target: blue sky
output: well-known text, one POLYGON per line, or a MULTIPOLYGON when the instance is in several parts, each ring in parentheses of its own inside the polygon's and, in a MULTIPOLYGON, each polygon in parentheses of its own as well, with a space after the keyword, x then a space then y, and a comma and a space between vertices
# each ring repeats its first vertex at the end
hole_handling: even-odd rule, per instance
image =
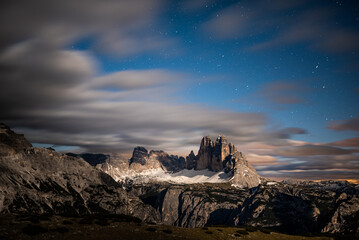
POLYGON ((202 136, 225 134, 237 145, 242 146, 249 159, 264 173, 273 174, 272 168, 286 176, 297 176, 293 169, 297 161, 306 167, 297 168, 299 174, 311 176, 321 170, 324 177, 328 173, 348 178, 357 175, 359 167, 358 159, 359 45, 359 6, 356 1, 271 1, 267 0, 249 1, 214 1, 210 0, 182 1, 139 0, 130 2, 109 0, 101 2, 90 1, 85 5, 65 1, 61 3, 3 3, 1 32, 3 36, 0 46, 1 79, 3 86, 1 120, 18 130, 24 132, 33 143, 55 145, 61 150, 100 152, 129 152, 138 145, 184 155, 191 149, 197 149, 202 136))

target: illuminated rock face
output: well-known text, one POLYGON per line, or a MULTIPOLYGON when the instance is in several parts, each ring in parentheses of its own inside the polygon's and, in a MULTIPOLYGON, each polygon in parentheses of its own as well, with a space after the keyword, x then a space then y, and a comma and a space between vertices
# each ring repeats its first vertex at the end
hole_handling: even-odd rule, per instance
POLYGON ((235 146, 231 143, 228 143, 227 138, 224 136, 219 136, 216 141, 213 150, 213 152, 210 166, 209 166, 212 171, 221 171, 223 168, 223 163, 228 156, 230 155, 234 155, 237 150, 235 146))
POLYGON ((209 136, 205 136, 202 140, 201 143, 200 148, 198 152, 198 158, 195 169, 197 170, 201 170, 209 168, 211 164, 212 159, 212 155, 214 146, 214 142, 212 140, 209 136))
POLYGON ((219 136, 214 143, 209 136, 205 136, 202 140, 201 143, 197 158, 197 162, 194 168, 198 170, 208 169, 214 171, 220 171, 224 169, 223 163, 228 156, 233 155, 237 152, 236 148, 232 143, 228 143, 226 136, 219 136))

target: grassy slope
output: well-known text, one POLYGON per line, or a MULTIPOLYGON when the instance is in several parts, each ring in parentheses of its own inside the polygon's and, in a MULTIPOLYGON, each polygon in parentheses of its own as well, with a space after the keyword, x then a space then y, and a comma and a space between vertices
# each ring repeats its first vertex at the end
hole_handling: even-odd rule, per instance
POLYGON ((83 239, 100 239, 104 240, 111 239, 152 239, 156 240, 165 239, 191 239, 195 240, 202 239, 210 240, 213 239, 217 240, 226 239, 284 239, 288 240, 295 239, 332 239, 327 237, 312 237, 294 236, 271 232, 272 233, 265 233, 257 230, 252 232, 246 231, 245 228, 219 227, 197 228, 182 228, 170 226, 156 225, 146 223, 142 223, 134 219, 123 216, 102 217, 100 216, 96 217, 76 218, 55 216, 49 217, 25 217, 3 216, 0 216, 0 239, 14 239, 18 240, 25 239, 83 239))

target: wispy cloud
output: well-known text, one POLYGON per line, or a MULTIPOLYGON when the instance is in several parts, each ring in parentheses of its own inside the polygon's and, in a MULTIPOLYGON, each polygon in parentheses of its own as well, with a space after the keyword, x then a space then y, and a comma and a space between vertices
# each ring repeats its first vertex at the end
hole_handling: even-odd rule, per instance
MULTIPOLYGON (((359 33, 357 29, 353 27, 344 27, 336 21, 337 14, 345 16, 345 8, 338 9, 336 5, 330 2, 323 5, 317 5, 307 1, 272 1, 269 5, 267 1, 241 1, 230 6, 214 14, 203 26, 205 31, 216 39, 243 39, 250 38, 254 39, 259 36, 266 36, 267 40, 247 46, 247 50, 254 51, 262 50, 285 45, 301 44, 305 44, 314 49, 330 53, 339 53, 355 51, 359 49, 359 33)), ((346 3, 346 8, 353 8, 353 2, 346 3)))
POLYGON ((241 104, 248 104, 255 105, 266 106, 273 109, 279 109, 283 110, 290 106, 300 104, 304 104, 308 103, 308 94, 312 91, 305 83, 305 81, 299 82, 287 81, 282 80, 278 81, 273 81, 266 83, 262 84, 259 88, 252 93, 246 96, 243 96, 235 101, 241 104))
POLYGON ((355 118, 354 118, 346 120, 338 121, 331 123, 329 127, 327 128, 339 131, 351 130, 352 131, 359 131, 359 117, 355 118))
POLYGON ((156 25, 158 14, 166 3, 160 0, 135 0, 130 2, 126 1, 105 0, 100 4, 94 0, 86 1, 86 7, 83 6, 83 2, 75 2, 67 0, 59 2, 51 2, 39 0, 35 0, 30 3, 25 1, 9 2, 3 2, 0 11, 0 27, 3 36, 0 43, 0 50, 24 40, 25 39, 35 39, 54 47, 64 47, 86 38, 91 38, 93 42, 93 50, 104 51, 113 55, 122 57, 145 52, 151 52, 168 47, 173 46, 174 40, 162 36, 154 31, 151 32, 150 27, 156 25))
POLYGON ((274 154, 276 155, 292 157, 299 156, 306 156, 325 155, 337 155, 348 154, 352 153, 352 151, 336 147, 329 146, 313 145, 305 145, 303 146, 299 146, 283 147, 276 149, 274 154))

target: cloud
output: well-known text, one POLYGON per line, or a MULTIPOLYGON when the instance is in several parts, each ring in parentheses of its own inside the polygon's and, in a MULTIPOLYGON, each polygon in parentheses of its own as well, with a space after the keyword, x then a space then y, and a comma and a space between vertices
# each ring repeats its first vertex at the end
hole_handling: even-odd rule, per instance
POLYGON ((358 156, 352 155, 336 155, 331 157, 325 156, 306 156, 298 157, 296 162, 272 165, 265 166, 260 169, 259 172, 266 176, 275 176, 283 178, 291 177, 317 179, 330 178, 328 179, 343 178, 352 178, 357 179, 359 171, 359 161, 358 156))
POLYGON ((257 166, 278 165, 278 159, 272 156, 268 155, 261 155, 253 153, 251 153, 246 155, 247 157, 247 159, 252 165, 257 166))
POLYGON ((244 104, 258 105, 263 106, 267 106, 271 108, 280 109, 284 109, 292 105, 299 104, 303 104, 307 103, 306 97, 310 90, 305 84, 296 82, 286 81, 274 81, 265 83, 261 86, 258 89, 248 96, 242 97, 236 100, 238 102, 244 104))
POLYGON ((105 39, 111 37, 116 46, 107 48, 117 50, 121 56, 142 52, 155 51, 163 42, 154 35, 148 35, 148 31, 140 32, 156 21, 157 14, 164 3, 155 0, 143 1, 105 1, 100 5, 88 0, 85 7, 79 2, 62 1, 51 4, 47 1, 2 3, 0 31, 4 37, 0 44, 0 92, 0 118, 18 131, 23 132, 33 142, 79 147, 91 151, 129 151, 136 145, 142 144, 150 148, 163 149, 169 151, 187 151, 197 146, 192 144, 195 140, 199 142, 203 135, 211 135, 226 134, 236 142, 257 141, 262 138, 267 119, 263 114, 233 112, 228 110, 212 109, 197 104, 184 104, 177 92, 191 80, 187 74, 160 69, 132 69, 105 74, 101 73, 99 64, 91 51, 108 47, 105 39), (95 47, 87 51, 68 50, 71 44, 87 37, 94 40, 95 47), (133 51, 125 42, 136 42, 139 50, 133 51), (23 16, 20 21, 19 14, 23 16))
POLYGON ((46 143, 59 145, 76 146, 92 151, 110 151, 131 150, 135 145, 142 144, 150 148, 163 149, 170 151, 183 151, 195 147, 189 142, 196 138, 199 143, 202 136, 208 134, 217 135, 222 133, 233 137, 237 142, 252 141, 261 136, 266 122, 265 115, 249 113, 239 113, 218 109, 210 109, 196 104, 181 104, 179 99, 174 96, 176 91, 191 78, 186 74, 159 69, 145 70, 127 70, 99 76, 98 63, 90 53, 81 51, 62 50, 43 44, 38 47, 39 42, 34 40, 27 40, 12 46, 0 55, 1 74, 0 83, 5 87, 0 89, 0 105, 1 109, 0 118, 11 126, 26 134, 32 142, 46 143))
POLYGON ((305 4, 306 1, 283 1, 279 0, 273 1, 269 5, 265 0, 255 2, 251 1, 243 1, 235 3, 213 14, 209 20, 203 24, 203 30, 215 38, 223 40, 223 39, 251 37, 255 35, 259 35, 265 32, 271 32, 281 20, 277 15, 279 15, 280 11, 284 11, 305 4))
POLYGON ((276 149, 274 155, 277 155, 291 157, 304 156, 325 155, 335 155, 348 154, 352 153, 352 151, 336 147, 328 146, 315 145, 311 145, 307 144, 309 145, 298 146, 288 147, 284 147, 276 149))
POLYGON ((13 112, 22 112, 49 107, 53 107, 54 102, 59 105, 68 103, 73 101, 76 96, 69 98, 68 94, 73 94, 71 89, 92 77, 96 70, 96 62, 89 52, 85 52, 62 50, 48 47, 35 41, 27 41, 16 44, 10 47, 0 55, 0 84, 5 87, 0 88, 0 104, 4 116, 13 112))
POLYGON ((239 33, 244 31, 247 27, 248 18, 252 17, 251 15, 235 7, 222 10, 221 12, 217 13, 207 22, 203 25, 203 29, 210 34, 214 35, 215 38, 224 39, 233 38, 234 34, 239 35, 239 33))
POLYGON ((216 0, 186 0, 178 2, 180 3, 180 7, 182 11, 186 12, 190 12, 199 11, 204 9, 209 6, 213 4, 215 4, 216 0))
POLYGON ((162 37, 159 35, 153 35, 149 34, 145 31, 141 34, 136 34, 120 32, 112 32, 102 35, 98 41, 94 44, 94 49, 102 53, 109 55, 121 57, 125 57, 141 53, 154 53, 159 54, 163 52, 164 50, 169 53, 177 55, 180 53, 172 47, 178 45, 177 41, 168 37, 166 38, 162 37))
POLYGON ((330 143, 328 145, 344 147, 354 147, 359 148, 359 139, 357 136, 356 138, 352 138, 346 139, 343 140, 330 143))
POLYGON ((354 9, 353 2, 346 3, 343 8, 339 8, 330 2, 318 4, 308 1, 274 1, 269 4, 265 1, 241 1, 226 8, 214 14, 203 26, 204 30, 213 37, 221 40, 226 39, 249 38, 254 39, 265 36, 265 41, 255 43, 251 46, 247 46, 246 50, 255 51, 286 45, 301 44, 305 44, 315 49, 329 53, 348 53, 359 49, 359 33, 357 29, 343 26, 336 21, 336 17, 345 17, 348 13, 354 9), (292 8, 296 9, 292 14, 288 14, 292 8))
POLYGON ((74 1, 66 0, 59 2, 51 2, 43 0, 36 0, 31 2, 23 1, 10 2, 8 1, 2 2, 0 10, 0 29, 3 37, 0 42, 0 51, 5 49, 9 46, 25 40, 36 39, 53 46, 60 47, 65 47, 76 42, 90 37, 94 43, 94 50, 111 52, 111 54, 122 57, 138 53, 154 51, 158 50, 161 45, 164 50, 167 46, 173 46, 174 42, 155 33, 155 31, 151 32, 156 24, 158 14, 163 8, 165 2, 161 0, 135 0, 130 2, 123 0, 103 0, 100 5, 96 0, 86 1, 86 8, 82 1, 72 2, 74 1), (138 44, 136 47, 132 44, 138 44), (112 40, 111 44, 108 39, 112 40))
POLYGON ((292 82, 278 81, 274 81, 276 82, 271 82, 266 84, 261 88, 257 94, 257 95, 262 97, 274 103, 281 104, 296 104, 305 102, 304 98, 301 96, 308 90, 305 86, 298 83, 292 82))
POLYGON ((348 120, 344 120, 340 121, 332 122, 328 128, 331 129, 338 131, 343 131, 348 130, 355 131, 359 131, 359 117, 355 118, 349 119, 348 120))
POLYGON ((105 75, 95 78, 89 85, 89 87, 96 88, 110 88, 113 90, 123 90, 138 89, 152 87, 172 83, 182 80, 182 82, 186 82, 186 76, 183 74, 157 69, 153 69, 149 70, 127 70, 110 74, 105 75))
POLYGON ((226 110, 205 107, 201 105, 181 103, 181 98, 176 95, 183 83, 190 83, 191 75, 161 69, 139 70, 127 70, 99 76, 98 63, 90 53, 81 51, 60 50, 51 46, 42 48, 37 47, 38 42, 33 40, 18 43, 0 55, 1 73, 0 83, 7 88, 1 88, 0 101, 1 112, 0 118, 19 131, 24 133, 33 142, 80 147, 81 150, 94 151, 131 151, 135 145, 144 145, 151 149, 163 149, 170 152, 186 154, 192 149, 197 149, 201 138, 205 135, 225 134, 236 144, 264 143, 273 146, 285 146, 293 134, 305 134, 305 130, 297 128, 274 129, 266 130, 267 118, 262 114, 233 112, 226 110), (45 57, 51 55, 51 60, 45 57))

